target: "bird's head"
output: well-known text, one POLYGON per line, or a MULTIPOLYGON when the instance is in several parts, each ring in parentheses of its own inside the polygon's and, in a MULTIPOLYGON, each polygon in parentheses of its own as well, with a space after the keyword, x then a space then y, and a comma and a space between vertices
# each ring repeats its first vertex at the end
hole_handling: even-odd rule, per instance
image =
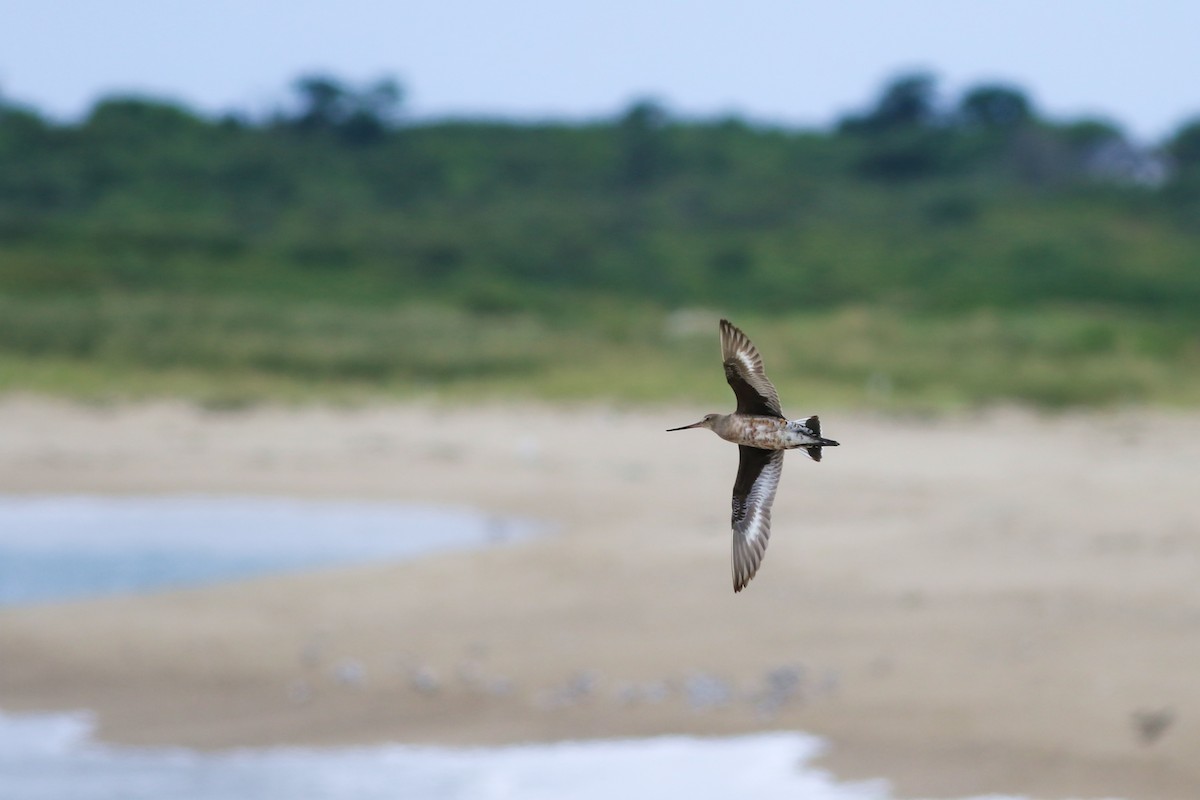
POLYGON ((706 414, 704 418, 697 422, 692 424, 671 429, 667 429, 668 432, 695 428, 706 428, 711 430, 716 421, 722 416, 718 414, 706 414))

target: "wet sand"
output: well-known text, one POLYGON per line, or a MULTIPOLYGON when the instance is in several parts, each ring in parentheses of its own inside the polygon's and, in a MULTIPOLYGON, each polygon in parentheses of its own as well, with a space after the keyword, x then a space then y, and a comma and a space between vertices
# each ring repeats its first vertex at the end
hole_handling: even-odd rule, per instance
POLYGON ((826 736, 833 748, 822 764, 843 778, 887 777, 901 796, 945 797, 1008 791, 1042 797, 1194 798, 1200 790, 1200 414, 1142 411, 1045 417, 1017 410, 929 419, 823 412, 826 434, 844 443, 819 464, 789 453, 774 514, 774 533, 763 568, 745 592, 733 595, 729 575, 728 501, 737 450, 706 431, 662 432, 715 409, 622 410, 525 405, 440 408, 419 404, 360 409, 257 409, 219 413, 171 403, 87 407, 19 396, 0 401, 0 490, 9 493, 227 493, 374 499, 463 506, 546 521, 555 535, 503 548, 437 556, 412 563, 324 571, 187 591, 0 611, 0 707, 8 711, 92 708, 108 741, 217 748, 285 743, 340 744, 394 741, 472 744, 676 733, 711 735, 793 728, 826 736))

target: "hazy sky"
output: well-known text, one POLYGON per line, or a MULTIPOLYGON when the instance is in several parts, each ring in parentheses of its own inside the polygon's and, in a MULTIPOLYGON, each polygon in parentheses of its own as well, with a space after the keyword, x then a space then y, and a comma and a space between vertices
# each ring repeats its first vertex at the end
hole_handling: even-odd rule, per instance
POLYGON ((888 75, 919 67, 938 73, 949 94, 982 80, 1008 80, 1025 88, 1044 112, 1057 118, 1093 114, 1115 120, 1140 139, 1157 140, 1200 111, 1200 3, 1195 0, 826 0, 605 0, 596 3, 566 0, 325 0, 0 0, 0 93, 59 116, 79 115, 100 94, 133 90, 177 99, 203 110, 265 111, 284 102, 290 81, 303 72, 325 71, 354 83, 392 74, 407 88, 410 114, 574 118, 612 115, 636 97, 654 96, 675 113, 702 116, 734 111, 758 120, 822 125, 869 102, 888 75))

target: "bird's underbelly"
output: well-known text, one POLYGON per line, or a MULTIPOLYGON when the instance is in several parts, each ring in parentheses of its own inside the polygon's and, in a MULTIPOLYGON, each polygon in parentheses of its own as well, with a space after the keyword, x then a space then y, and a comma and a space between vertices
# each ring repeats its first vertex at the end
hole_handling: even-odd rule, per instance
POLYGON ((804 424, 804 420, 787 420, 771 417, 747 417, 738 420, 728 431, 719 433, 724 439, 742 445, 770 450, 791 449, 815 444, 820 440, 804 424))

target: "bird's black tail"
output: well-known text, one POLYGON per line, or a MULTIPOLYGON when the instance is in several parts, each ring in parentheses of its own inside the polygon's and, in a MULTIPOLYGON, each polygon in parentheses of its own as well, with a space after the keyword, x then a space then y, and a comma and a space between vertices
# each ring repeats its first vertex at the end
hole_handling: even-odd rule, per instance
POLYGON ((839 442, 833 440, 822 438, 820 445, 809 446, 805 448, 811 458, 815 461, 820 461, 822 457, 822 448, 828 446, 839 446, 839 442))
POLYGON ((839 442, 821 437, 820 419, 815 415, 808 418, 805 422, 805 426, 820 439, 820 444, 809 446, 805 448, 812 459, 819 462, 822 457, 822 448, 826 446, 839 446, 839 442))

